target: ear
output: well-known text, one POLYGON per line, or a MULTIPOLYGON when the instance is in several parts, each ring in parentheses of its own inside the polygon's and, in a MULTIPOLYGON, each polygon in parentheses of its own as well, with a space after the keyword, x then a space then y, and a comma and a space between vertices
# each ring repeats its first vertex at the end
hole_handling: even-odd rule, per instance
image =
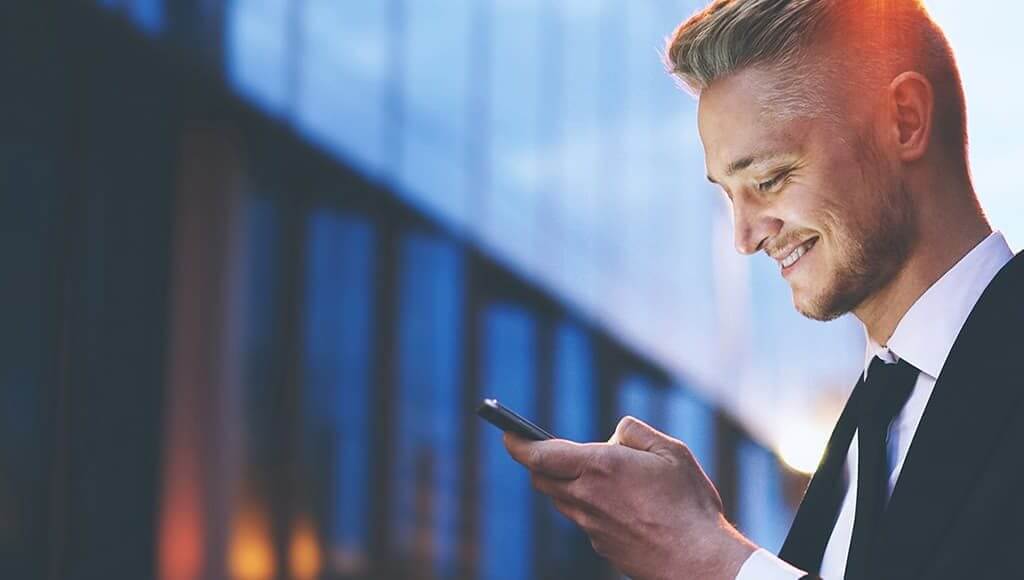
POLYGON ((889 104, 890 132, 897 153, 903 162, 912 162, 921 159, 928 150, 932 131, 934 111, 934 94, 932 85, 926 77, 916 72, 904 72, 897 76, 889 85, 889 104))

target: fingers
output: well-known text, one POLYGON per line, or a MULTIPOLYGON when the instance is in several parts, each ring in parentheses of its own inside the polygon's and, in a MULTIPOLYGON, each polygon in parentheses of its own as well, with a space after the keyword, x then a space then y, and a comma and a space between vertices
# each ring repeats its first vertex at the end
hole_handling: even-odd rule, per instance
POLYGON ((552 498, 553 505, 558 512, 577 525, 581 527, 588 522, 586 514, 583 508, 573 502, 556 498, 552 498))
POLYGON ((529 441, 510 433, 505 433, 504 440, 506 447, 511 457, 531 471, 551 478, 564 479, 573 479, 579 477, 591 453, 585 446, 564 440, 557 439, 544 441, 529 441))
POLYGON ((651 451, 655 447, 663 443, 665 436, 661 433, 642 421, 631 416, 625 416, 619 422, 614 433, 608 443, 613 443, 643 451, 651 451))
POLYGON ((562 480, 547 479, 540 476, 535 476, 533 481, 534 487, 549 497, 557 511, 577 525, 584 528, 594 520, 589 511, 591 507, 575 498, 567 490, 568 484, 562 480))
POLYGON ((571 490, 568 484, 575 480, 560 479, 548 477, 535 473, 531 473, 531 483, 536 490, 553 499, 568 503, 572 503, 576 500, 572 495, 571 490))

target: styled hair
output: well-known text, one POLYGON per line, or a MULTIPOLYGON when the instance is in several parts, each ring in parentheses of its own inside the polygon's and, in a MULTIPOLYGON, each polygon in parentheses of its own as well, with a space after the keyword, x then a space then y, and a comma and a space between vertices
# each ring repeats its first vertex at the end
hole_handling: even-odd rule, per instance
POLYGON ((932 83, 935 99, 934 131, 939 140, 960 155, 966 155, 966 107, 960 76, 949 42, 919 0, 716 0, 683 22, 668 40, 665 55, 667 69, 695 96, 717 80, 750 67, 763 67, 779 75, 779 90, 762 98, 773 103, 781 114, 815 113, 836 116, 843 112, 829 110, 821 86, 840 84, 859 90, 885 86, 900 73, 913 70, 925 76, 932 83))

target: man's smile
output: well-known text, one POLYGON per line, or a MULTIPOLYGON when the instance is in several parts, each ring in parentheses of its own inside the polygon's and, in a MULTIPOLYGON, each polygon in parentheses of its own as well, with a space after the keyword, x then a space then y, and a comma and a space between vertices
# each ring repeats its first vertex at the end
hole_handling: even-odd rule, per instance
POLYGON ((792 270, 799 262, 816 244, 819 238, 816 236, 805 241, 786 253, 782 254, 782 258, 775 258, 779 264, 784 277, 789 274, 792 270))

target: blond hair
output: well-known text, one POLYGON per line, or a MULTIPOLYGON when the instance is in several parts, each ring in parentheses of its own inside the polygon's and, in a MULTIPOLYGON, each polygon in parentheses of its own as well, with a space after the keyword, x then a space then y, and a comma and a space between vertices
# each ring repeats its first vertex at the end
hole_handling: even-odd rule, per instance
POLYGON ((965 102, 959 74, 948 40, 919 0, 716 0, 683 22, 668 40, 665 55, 667 67, 689 91, 698 95, 715 81, 750 67, 765 67, 779 74, 779 91, 765 97, 777 101, 783 114, 817 113, 835 115, 842 112, 827 109, 829 104, 820 88, 826 84, 842 84, 862 90, 887 84, 898 74, 911 69, 924 75, 932 83, 935 95, 935 129, 941 141, 956 147, 959 153, 966 153, 966 125, 965 102), (840 49, 831 51, 811 50, 825 45, 840 49))

